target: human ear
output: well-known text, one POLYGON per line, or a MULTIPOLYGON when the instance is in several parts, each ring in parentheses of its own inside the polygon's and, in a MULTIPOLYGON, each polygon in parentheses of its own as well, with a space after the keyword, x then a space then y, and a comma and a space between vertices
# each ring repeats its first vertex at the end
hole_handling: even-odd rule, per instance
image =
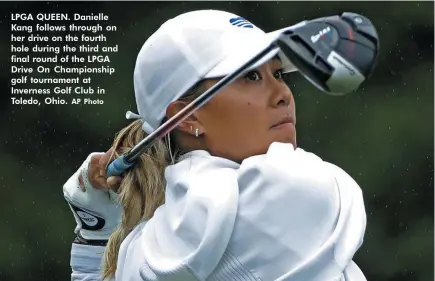
MULTIPOLYGON (((197 114, 194 112, 177 126, 177 129, 181 131, 197 137, 198 136, 204 133, 204 129, 201 123, 197 117, 197 114)), ((169 119, 176 115, 178 113, 189 104, 185 101, 174 101, 167 107, 166 116, 169 119)))

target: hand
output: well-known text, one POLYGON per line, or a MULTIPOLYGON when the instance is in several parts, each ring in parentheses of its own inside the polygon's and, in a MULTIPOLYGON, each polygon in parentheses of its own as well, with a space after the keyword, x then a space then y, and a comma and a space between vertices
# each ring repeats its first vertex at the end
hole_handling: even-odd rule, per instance
POLYGON ((121 222, 122 208, 118 201, 117 195, 111 188, 115 186, 119 186, 120 176, 111 181, 119 184, 112 184, 108 182, 104 176, 105 165, 108 163, 111 155, 111 150, 105 153, 92 153, 77 171, 63 186, 64 199, 68 202, 77 224, 75 233, 79 234, 86 240, 107 240, 111 234, 121 222))
MULTIPOLYGON (((117 191, 119 187, 122 180, 122 176, 113 176, 106 178, 106 168, 108 164, 113 160, 113 148, 110 148, 105 154, 101 153, 92 155, 88 168, 88 179, 93 188, 98 189, 103 189, 107 190, 110 189, 115 192, 117 191)), ((87 191, 83 180, 82 174, 80 174, 79 179, 80 186, 83 191, 87 191)))

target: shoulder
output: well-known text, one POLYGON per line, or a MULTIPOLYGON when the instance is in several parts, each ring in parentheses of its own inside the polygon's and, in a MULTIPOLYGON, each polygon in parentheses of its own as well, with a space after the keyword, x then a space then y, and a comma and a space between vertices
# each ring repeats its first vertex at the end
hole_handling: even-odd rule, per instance
POLYGON ((127 236, 122 242, 119 250, 118 257, 116 275, 116 280, 139 280, 140 269, 144 266, 144 262, 142 250, 142 240, 140 239, 144 228, 147 222, 143 221, 136 226, 127 236))
POLYGON ((238 171, 238 180, 239 190, 245 194, 256 194, 256 196, 262 196, 267 194, 275 199, 304 194, 315 194, 319 199, 329 200, 334 197, 339 193, 347 194, 351 193, 355 195, 361 196, 362 191, 358 184, 345 170, 334 164, 325 161, 314 153, 308 152, 300 148, 294 149, 291 144, 273 143, 266 154, 249 158, 242 163, 238 171))
POLYGON ((268 151, 264 154, 250 157, 243 161, 242 165, 244 166, 257 165, 261 164, 266 165, 271 165, 276 166, 280 164, 288 164, 293 163, 306 164, 307 162, 314 163, 319 163, 323 162, 321 158, 314 153, 308 152, 301 148, 294 148, 292 144, 286 143, 273 142, 269 147, 268 151))
POLYGON ((172 189, 183 190, 183 193, 194 189, 201 193, 204 192, 210 193, 217 192, 224 192, 226 186, 233 186, 237 181, 237 176, 236 171, 239 166, 238 164, 227 159, 212 156, 207 151, 193 151, 184 156, 181 161, 173 165, 167 167, 165 171, 165 176, 167 183, 167 188, 172 189))
POLYGON ((271 144, 266 154, 251 157, 242 162, 238 172, 240 177, 244 177, 251 178, 255 175, 265 179, 269 178, 274 180, 275 183, 280 180, 287 181, 291 178, 322 179, 326 177, 330 177, 329 173, 323 167, 324 161, 319 157, 313 153, 307 152, 300 148, 295 148, 290 144, 276 142, 276 143, 271 144))
POLYGON ((330 173, 334 175, 336 181, 338 186, 341 188, 346 187, 351 189, 355 191, 361 191, 361 189, 359 185, 355 179, 346 171, 342 168, 332 163, 324 161, 324 165, 325 169, 328 169, 330 173))

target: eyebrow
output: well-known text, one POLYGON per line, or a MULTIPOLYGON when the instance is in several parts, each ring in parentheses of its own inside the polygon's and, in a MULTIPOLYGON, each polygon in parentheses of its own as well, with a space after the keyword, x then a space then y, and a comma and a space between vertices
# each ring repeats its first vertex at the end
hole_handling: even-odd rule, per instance
POLYGON ((273 60, 279 60, 277 61, 282 62, 281 57, 280 59, 279 55, 275 55, 272 59, 273 60))

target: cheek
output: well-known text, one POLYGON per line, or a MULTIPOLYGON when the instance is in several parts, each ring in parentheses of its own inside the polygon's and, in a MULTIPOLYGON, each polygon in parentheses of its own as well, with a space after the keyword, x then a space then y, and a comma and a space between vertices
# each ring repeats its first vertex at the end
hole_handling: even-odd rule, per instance
POLYGON ((294 98, 292 98, 291 103, 291 108, 293 108, 293 111, 295 115, 296 113, 296 107, 294 98))
POLYGON ((247 141, 243 139, 249 135, 250 135, 259 133, 267 128, 266 108, 260 101, 246 100, 228 100, 222 99, 217 101, 214 103, 210 103, 210 105, 207 109, 209 113, 206 122, 204 126, 210 137, 222 140, 225 138, 237 142, 239 137, 241 141, 247 141))

